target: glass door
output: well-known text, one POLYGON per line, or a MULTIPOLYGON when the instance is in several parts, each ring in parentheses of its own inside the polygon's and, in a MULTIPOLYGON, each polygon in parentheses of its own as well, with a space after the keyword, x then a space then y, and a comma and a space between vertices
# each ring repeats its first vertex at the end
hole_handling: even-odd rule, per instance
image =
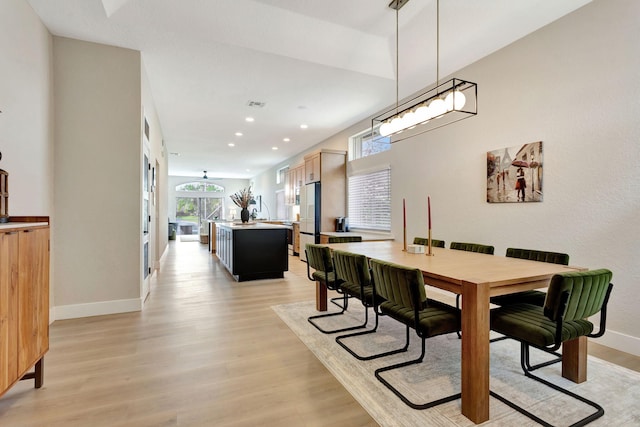
POLYGON ((202 226, 205 233, 208 231, 205 225, 206 221, 219 219, 222 217, 223 205, 223 199, 211 197, 176 197, 176 220, 178 224, 178 228, 177 233, 181 235, 195 235, 200 233, 200 227, 202 226))

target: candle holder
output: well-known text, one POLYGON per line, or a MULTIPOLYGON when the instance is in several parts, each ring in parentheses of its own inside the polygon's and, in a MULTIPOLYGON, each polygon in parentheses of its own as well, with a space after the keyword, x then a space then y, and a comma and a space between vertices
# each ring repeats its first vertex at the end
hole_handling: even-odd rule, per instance
POLYGON ((432 251, 432 233, 430 228, 428 231, 428 249, 426 254, 424 255, 429 256, 434 256, 434 254, 432 251))
POLYGON ((407 252, 407 245, 406 230, 406 226, 403 230, 403 251, 406 252, 407 252))

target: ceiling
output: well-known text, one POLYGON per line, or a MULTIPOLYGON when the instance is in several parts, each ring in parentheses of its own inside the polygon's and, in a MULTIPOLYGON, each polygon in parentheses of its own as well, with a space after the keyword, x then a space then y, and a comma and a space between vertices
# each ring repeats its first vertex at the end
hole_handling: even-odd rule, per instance
MULTIPOLYGON (((412 0, 398 12, 398 37, 399 51, 396 55, 396 13, 388 7, 388 0, 27 0, 52 34, 141 51, 169 156, 169 175, 201 177, 205 169, 209 178, 250 178, 395 103, 397 80, 400 98, 433 84, 436 79, 436 0, 412 0), (396 56, 399 63, 399 73, 396 77, 396 56), (253 123, 246 122, 245 117, 254 117, 253 123)), ((440 6, 440 76, 445 76, 507 45, 591 1, 587 0, 445 0, 440 6)), ((472 80, 474 76, 459 76, 472 80)))

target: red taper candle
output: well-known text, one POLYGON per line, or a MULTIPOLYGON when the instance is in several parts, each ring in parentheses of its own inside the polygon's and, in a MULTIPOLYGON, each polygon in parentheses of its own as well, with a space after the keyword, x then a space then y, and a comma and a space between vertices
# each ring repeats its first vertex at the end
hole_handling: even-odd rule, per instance
POLYGON ((403 227, 406 228, 406 207, 405 200, 403 197, 403 227))
POLYGON ((431 218, 431 213, 430 200, 430 196, 428 196, 428 228, 430 231, 432 227, 431 218))

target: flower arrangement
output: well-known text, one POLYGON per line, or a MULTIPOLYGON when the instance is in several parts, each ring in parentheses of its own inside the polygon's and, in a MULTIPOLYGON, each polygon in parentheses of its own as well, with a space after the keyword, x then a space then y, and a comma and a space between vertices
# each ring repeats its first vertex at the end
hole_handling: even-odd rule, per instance
POLYGON ((233 202, 240 208, 247 209, 253 197, 250 186, 230 196, 233 202))

